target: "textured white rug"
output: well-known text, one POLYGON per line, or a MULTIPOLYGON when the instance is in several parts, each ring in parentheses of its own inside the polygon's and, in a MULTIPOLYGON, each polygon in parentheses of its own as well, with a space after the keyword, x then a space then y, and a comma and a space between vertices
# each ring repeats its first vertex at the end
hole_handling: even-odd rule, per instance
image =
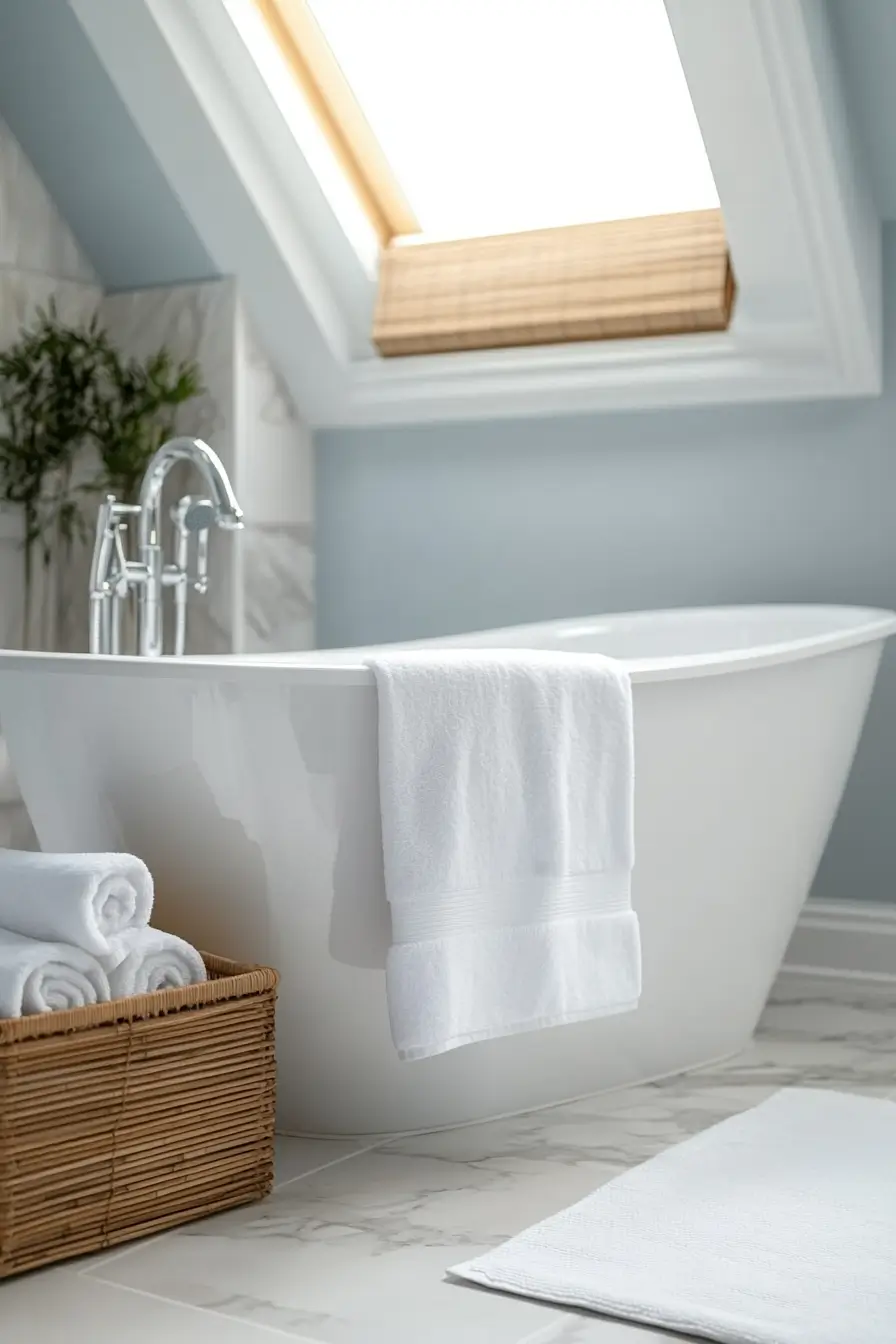
POLYGON ((534 1226, 498 1248, 451 1270, 454 1275, 490 1287, 687 1333, 727 1344, 896 1344, 896 1103, 818 1090, 793 1089, 780 1092, 756 1108, 729 1119, 611 1181, 582 1202, 534 1226))

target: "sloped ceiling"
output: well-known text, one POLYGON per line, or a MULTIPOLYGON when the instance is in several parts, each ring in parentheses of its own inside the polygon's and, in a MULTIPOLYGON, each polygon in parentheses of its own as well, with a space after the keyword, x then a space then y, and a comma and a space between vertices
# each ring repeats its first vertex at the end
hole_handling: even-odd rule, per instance
POLYGON ((66 0, 0 0, 0 115, 20 143, 108 291, 212 278, 217 273, 206 251, 118 95, 66 0))

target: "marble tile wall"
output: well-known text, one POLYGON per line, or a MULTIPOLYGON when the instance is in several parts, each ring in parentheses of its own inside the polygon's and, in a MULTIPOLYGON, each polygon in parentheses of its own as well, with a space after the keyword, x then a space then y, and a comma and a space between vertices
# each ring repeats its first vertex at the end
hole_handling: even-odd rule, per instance
MULTIPOLYGON (((0 347, 10 344, 38 310, 54 302, 65 321, 77 322, 91 318, 103 294, 93 269, 7 126, 0 120, 0 347)), ((20 513, 0 508, 0 647, 20 647, 23 641, 24 560, 21 547, 22 527, 20 513)), ((0 844, 28 848, 33 842, 33 833, 0 738, 0 844)))
MULTIPOLYGON (((142 359, 164 345, 176 360, 193 360, 199 365, 204 392, 178 410, 175 431, 204 439, 215 449, 232 479, 235 471, 237 433, 236 292, 233 280, 225 280, 128 292, 107 296, 100 306, 100 315, 113 341, 125 353, 142 359)), ((210 591, 207 598, 191 597, 188 609, 188 652, 207 654, 232 652, 239 637, 237 589, 238 551, 231 536, 213 535, 210 542, 210 591)), ((171 495, 197 490, 197 482, 184 470, 172 478, 171 495)))
MULTIPOLYGON (((98 286, 57 279, 34 272, 28 272, 0 265, 0 348, 13 342, 22 327, 32 320, 37 309, 46 307, 50 300, 55 301, 60 314, 66 321, 77 322, 89 319, 97 307, 102 294, 98 286)), ((23 640, 23 584, 24 561, 21 548, 22 522, 20 512, 0 508, 0 647, 21 647, 23 640)))
POLYGON ((0 120, 0 267, 34 273, 94 288, 99 287, 96 275, 21 148, 4 123, 0 120))
MULTIPOLYGON (((36 310, 54 301, 66 321, 86 320, 95 311, 102 292, 95 273, 8 127, 0 120, 0 347, 12 343, 22 326, 33 320, 36 310)), ((20 647, 23 634, 23 557, 21 549, 21 519, 17 511, 0 510, 0 646, 20 647)))
MULTIPOLYGON (((314 646, 313 488, 311 435, 260 345, 231 280, 104 295, 97 277, 15 139, 0 121, 0 346, 10 343, 39 308, 53 300, 66 320, 86 320, 97 308, 114 341, 127 353, 143 357, 164 344, 179 359, 196 359, 202 371, 205 393, 182 409, 175 424, 178 432, 206 438, 224 461, 246 514, 247 528, 238 536, 212 535, 210 596, 191 602, 188 649, 196 653, 273 652, 314 646)), ((17 513, 0 513, 0 641, 8 648, 22 643, 22 584, 21 523, 17 513)), ((86 554, 77 559, 77 600, 70 605, 69 622, 57 641, 66 649, 83 649, 86 637, 86 554)))
MULTIPOLYGON (((212 534, 210 559, 211 587, 208 599, 191 598, 188 625, 189 653, 274 652, 312 647, 314 635, 312 438, 259 343, 230 279, 206 283, 117 294, 104 299, 99 311, 115 343, 127 353, 143 357, 164 344, 177 359, 194 359, 200 366, 205 392, 183 408, 175 424, 178 432, 204 438, 215 448, 230 476, 247 521, 242 534, 212 534)), ((184 490, 192 488, 187 474, 181 475, 184 490)))
POLYGON ((283 382, 261 348, 247 314, 241 309, 238 314, 238 356, 242 389, 239 445, 237 461, 238 493, 248 521, 242 540, 243 624, 242 650, 250 654, 314 648, 313 446, 310 429, 303 422, 283 382))

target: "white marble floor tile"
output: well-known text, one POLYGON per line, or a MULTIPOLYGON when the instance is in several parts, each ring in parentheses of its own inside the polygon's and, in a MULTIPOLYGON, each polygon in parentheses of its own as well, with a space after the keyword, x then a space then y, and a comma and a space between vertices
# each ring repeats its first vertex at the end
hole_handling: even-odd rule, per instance
POLYGON ((478 1289, 446 1278, 449 1267, 579 1199, 621 1171, 762 1100, 782 1086, 811 1085, 889 1096, 896 1088, 896 995, 870 994, 854 986, 833 997, 808 986, 788 986, 776 994, 756 1043, 734 1061, 699 1072, 505 1120, 391 1142, 354 1154, 348 1141, 282 1140, 279 1155, 280 1186, 266 1203, 196 1224, 87 1270, 93 1279, 165 1298, 316 1344, 455 1344, 643 1344, 675 1337, 645 1328, 478 1289))
MULTIPOLYGON (((360 1140, 344 1139, 322 1139, 277 1135, 275 1139, 275 1189, 318 1170, 366 1151, 369 1146, 360 1140)), ((174 1233, 165 1232, 153 1238, 124 1244, 90 1255, 81 1257, 69 1264, 79 1272, 88 1276, 120 1259, 145 1250, 151 1243, 167 1241, 174 1233)))
POLYGON ((868 982, 788 976, 780 980, 762 1018, 759 1035, 772 1040, 801 1038, 818 1042, 853 1042, 865 1049, 874 1049, 896 1055, 896 1033, 893 1028, 896 1011, 896 989, 868 982))
MULTIPOLYGON (((246 1322, 218 1316, 88 1279, 66 1267, 33 1273, 0 1284, 0 1339, 5 1344, 101 1344, 200 1344, 273 1344, 284 1335, 246 1322)), ((291 1344, 315 1344, 293 1334, 291 1344)))
POLYGON ((870 1011, 877 1007, 888 1007, 896 1011, 896 983, 837 974, 813 974, 807 971, 786 970, 781 973, 772 987, 766 1012, 777 1005, 803 1002, 807 999, 812 999, 827 1006, 839 1003, 861 1007, 863 1005, 870 1011))
POLYGON ((318 1139, 277 1135, 275 1142, 275 1188, 279 1186, 354 1155, 370 1146, 362 1140, 340 1139, 318 1139))
POLYGON ((332 1344, 417 1344, 443 1344, 460 1339, 473 1344, 514 1344, 547 1324, 554 1308, 466 1288, 445 1280, 446 1269, 595 1187, 598 1172, 568 1169, 568 1180, 543 1171, 521 1185, 515 1175, 478 1168, 475 1164, 375 1149, 282 1187, 262 1206, 210 1219, 97 1271, 104 1279, 332 1344))
POLYGON ((556 1313, 555 1318, 540 1332, 524 1340, 519 1344, 672 1344, 697 1338, 677 1334, 582 1312, 569 1310, 556 1313))

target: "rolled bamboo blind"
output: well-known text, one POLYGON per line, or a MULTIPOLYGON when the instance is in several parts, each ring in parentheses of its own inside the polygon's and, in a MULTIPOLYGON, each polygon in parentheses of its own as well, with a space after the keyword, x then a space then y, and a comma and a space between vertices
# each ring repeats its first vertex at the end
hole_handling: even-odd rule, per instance
POLYGON ((736 289, 720 210, 709 210, 444 242, 392 243, 383 249, 372 339, 381 355, 392 356, 724 330, 731 320, 736 289))

